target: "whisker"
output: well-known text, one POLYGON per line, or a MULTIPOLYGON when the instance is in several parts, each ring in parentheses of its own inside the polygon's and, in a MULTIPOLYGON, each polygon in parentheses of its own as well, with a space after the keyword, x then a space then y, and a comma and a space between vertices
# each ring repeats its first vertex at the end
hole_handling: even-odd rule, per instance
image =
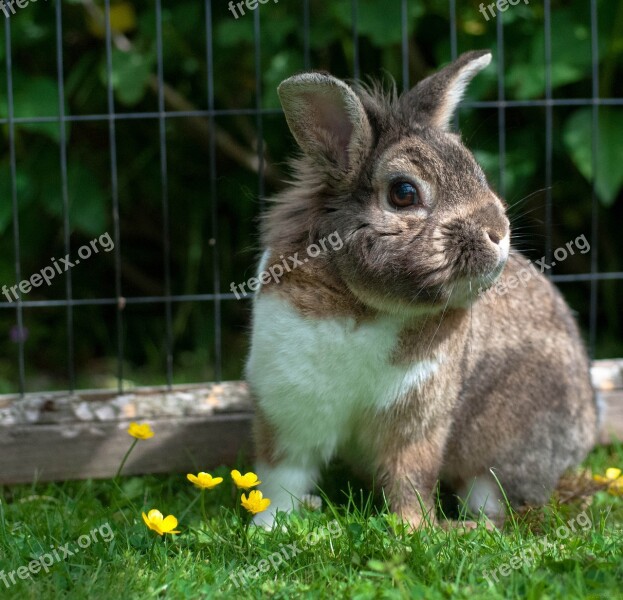
MULTIPOLYGON (((427 356, 431 348, 435 338, 440 328, 451 298, 453 292, 456 287, 457 283, 454 283, 450 291, 445 305, 441 315, 436 329, 432 337, 426 352, 424 356, 427 356)), ((439 292, 441 292, 441 287, 439 292)))
POLYGON ((508 200, 509 207, 517 206, 519 204, 526 201, 534 196, 548 190, 552 190, 554 186, 549 186, 534 191, 520 199, 516 201, 512 200, 508 200))

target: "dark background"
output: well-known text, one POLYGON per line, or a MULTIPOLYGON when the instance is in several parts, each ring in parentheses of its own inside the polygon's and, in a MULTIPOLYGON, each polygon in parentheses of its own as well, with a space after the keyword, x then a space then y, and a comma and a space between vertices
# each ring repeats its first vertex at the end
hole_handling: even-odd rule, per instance
POLYGON ((621 187, 623 183, 623 2, 584 0, 521 3, 487 21, 478 10, 479 2, 398 0, 270 1, 235 20, 224 2, 165 0, 104 3, 78 0, 37 1, 0 20, 0 285, 12 286, 79 247, 106 232, 117 242, 114 252, 96 254, 46 286, 31 290, 19 307, 0 296, 0 392, 132 386, 240 378, 247 347, 250 302, 233 300, 229 284, 247 280, 254 272, 257 255, 257 220, 263 198, 281 187, 294 146, 279 108, 276 87, 281 80, 305 68, 326 70, 340 77, 394 77, 401 91, 465 50, 492 48, 494 63, 474 80, 459 114, 459 127, 496 189, 508 200, 516 232, 514 243, 535 261, 583 234, 591 243, 591 253, 570 256, 551 271, 578 317, 595 358, 623 356, 621 313, 623 252, 621 187), (106 32, 102 15, 110 11, 112 28, 106 32))

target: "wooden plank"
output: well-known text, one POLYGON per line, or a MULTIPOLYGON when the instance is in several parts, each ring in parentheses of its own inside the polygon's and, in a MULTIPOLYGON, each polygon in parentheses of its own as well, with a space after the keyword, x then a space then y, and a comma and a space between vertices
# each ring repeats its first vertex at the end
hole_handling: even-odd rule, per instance
MULTIPOLYGON (((106 478, 114 476, 133 439, 126 432, 129 422, 110 421, 97 423, 79 423, 69 428, 65 425, 47 424, 20 426, 5 431, 0 437, 0 483, 15 483, 93 478, 106 478)), ((188 417, 164 419, 149 419, 155 434, 150 440, 139 441, 123 469, 123 475, 174 472, 186 473, 207 470, 221 464, 236 465, 242 454, 250 455, 250 437, 251 413, 213 415, 207 419, 188 417)))
POLYGON ((252 409, 246 384, 242 382, 227 382, 220 384, 179 386, 170 391, 163 388, 140 388, 121 395, 105 391, 90 391, 73 394, 58 392, 0 397, 0 483, 14 483, 108 477, 114 476, 133 438, 126 433, 131 420, 150 423, 155 433, 153 438, 138 443, 124 468, 124 474, 175 472, 189 472, 209 469, 221 464, 234 465, 240 453, 250 454, 252 409))
POLYGON ((599 439, 599 443, 604 444, 609 444, 615 441, 623 441, 623 390, 608 391, 600 392, 603 409, 602 421, 599 439))
MULTIPOLYGON (((182 473, 213 468, 221 464, 234 465, 241 452, 251 455, 250 435, 252 407, 245 382, 223 382, 225 383, 178 386, 172 390, 156 387, 135 389, 121 395, 108 391, 89 391, 72 394, 57 392, 29 394, 22 398, 15 396, 0 396, 0 483, 12 483, 110 477, 114 475, 132 440, 126 432, 131 419, 150 423, 156 434, 152 439, 139 442, 124 469, 124 474, 178 472, 182 473)), ((600 432, 600 443, 609 443, 614 439, 623 441, 623 360, 594 361, 592 371, 593 382, 604 408, 603 426, 600 432)))

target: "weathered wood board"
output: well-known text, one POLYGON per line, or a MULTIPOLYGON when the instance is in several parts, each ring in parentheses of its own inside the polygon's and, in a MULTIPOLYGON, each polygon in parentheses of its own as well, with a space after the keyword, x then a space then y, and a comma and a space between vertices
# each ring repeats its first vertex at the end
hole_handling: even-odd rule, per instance
MULTIPOLYGON (((155 437, 137 444, 124 469, 124 474, 204 471, 222 464, 234 466, 239 456, 251 456, 251 421, 253 412, 246 385, 243 381, 215 384, 178 386, 168 391, 162 388, 139 388, 120 395, 107 391, 77 392, 70 395, 59 392, 29 394, 22 398, 15 396, 0 396, 0 483, 12 483, 110 477, 114 475, 132 440, 126 431, 131 421, 149 422, 155 432, 155 437)), ((593 381, 604 410, 600 439, 601 444, 623 439, 623 360, 595 361, 592 371, 593 381)))
POLYGON ((219 384, 180 386, 168 391, 162 388, 142 388, 120 395, 102 391, 77 393, 70 395, 59 393, 29 394, 24 397, 0 396, 0 483, 12 483, 110 477, 114 475, 133 440, 126 432, 131 421, 148 422, 155 433, 154 437, 137 444, 123 470, 124 475, 132 474, 201 471, 222 464, 235 465, 240 456, 250 457, 252 409, 245 384, 239 381, 219 384))

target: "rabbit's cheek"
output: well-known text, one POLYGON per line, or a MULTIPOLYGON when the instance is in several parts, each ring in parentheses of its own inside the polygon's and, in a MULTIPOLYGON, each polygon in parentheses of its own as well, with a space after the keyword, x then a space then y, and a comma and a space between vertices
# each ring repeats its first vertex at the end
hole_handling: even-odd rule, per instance
POLYGON ((480 278, 488 278, 497 277, 501 271, 508 258, 510 247, 510 237, 508 220, 504 213, 502 208, 494 202, 476 209, 470 214, 455 218, 441 225, 439 231, 444 240, 445 253, 449 262, 452 266, 453 279, 461 279, 476 280, 480 278))

